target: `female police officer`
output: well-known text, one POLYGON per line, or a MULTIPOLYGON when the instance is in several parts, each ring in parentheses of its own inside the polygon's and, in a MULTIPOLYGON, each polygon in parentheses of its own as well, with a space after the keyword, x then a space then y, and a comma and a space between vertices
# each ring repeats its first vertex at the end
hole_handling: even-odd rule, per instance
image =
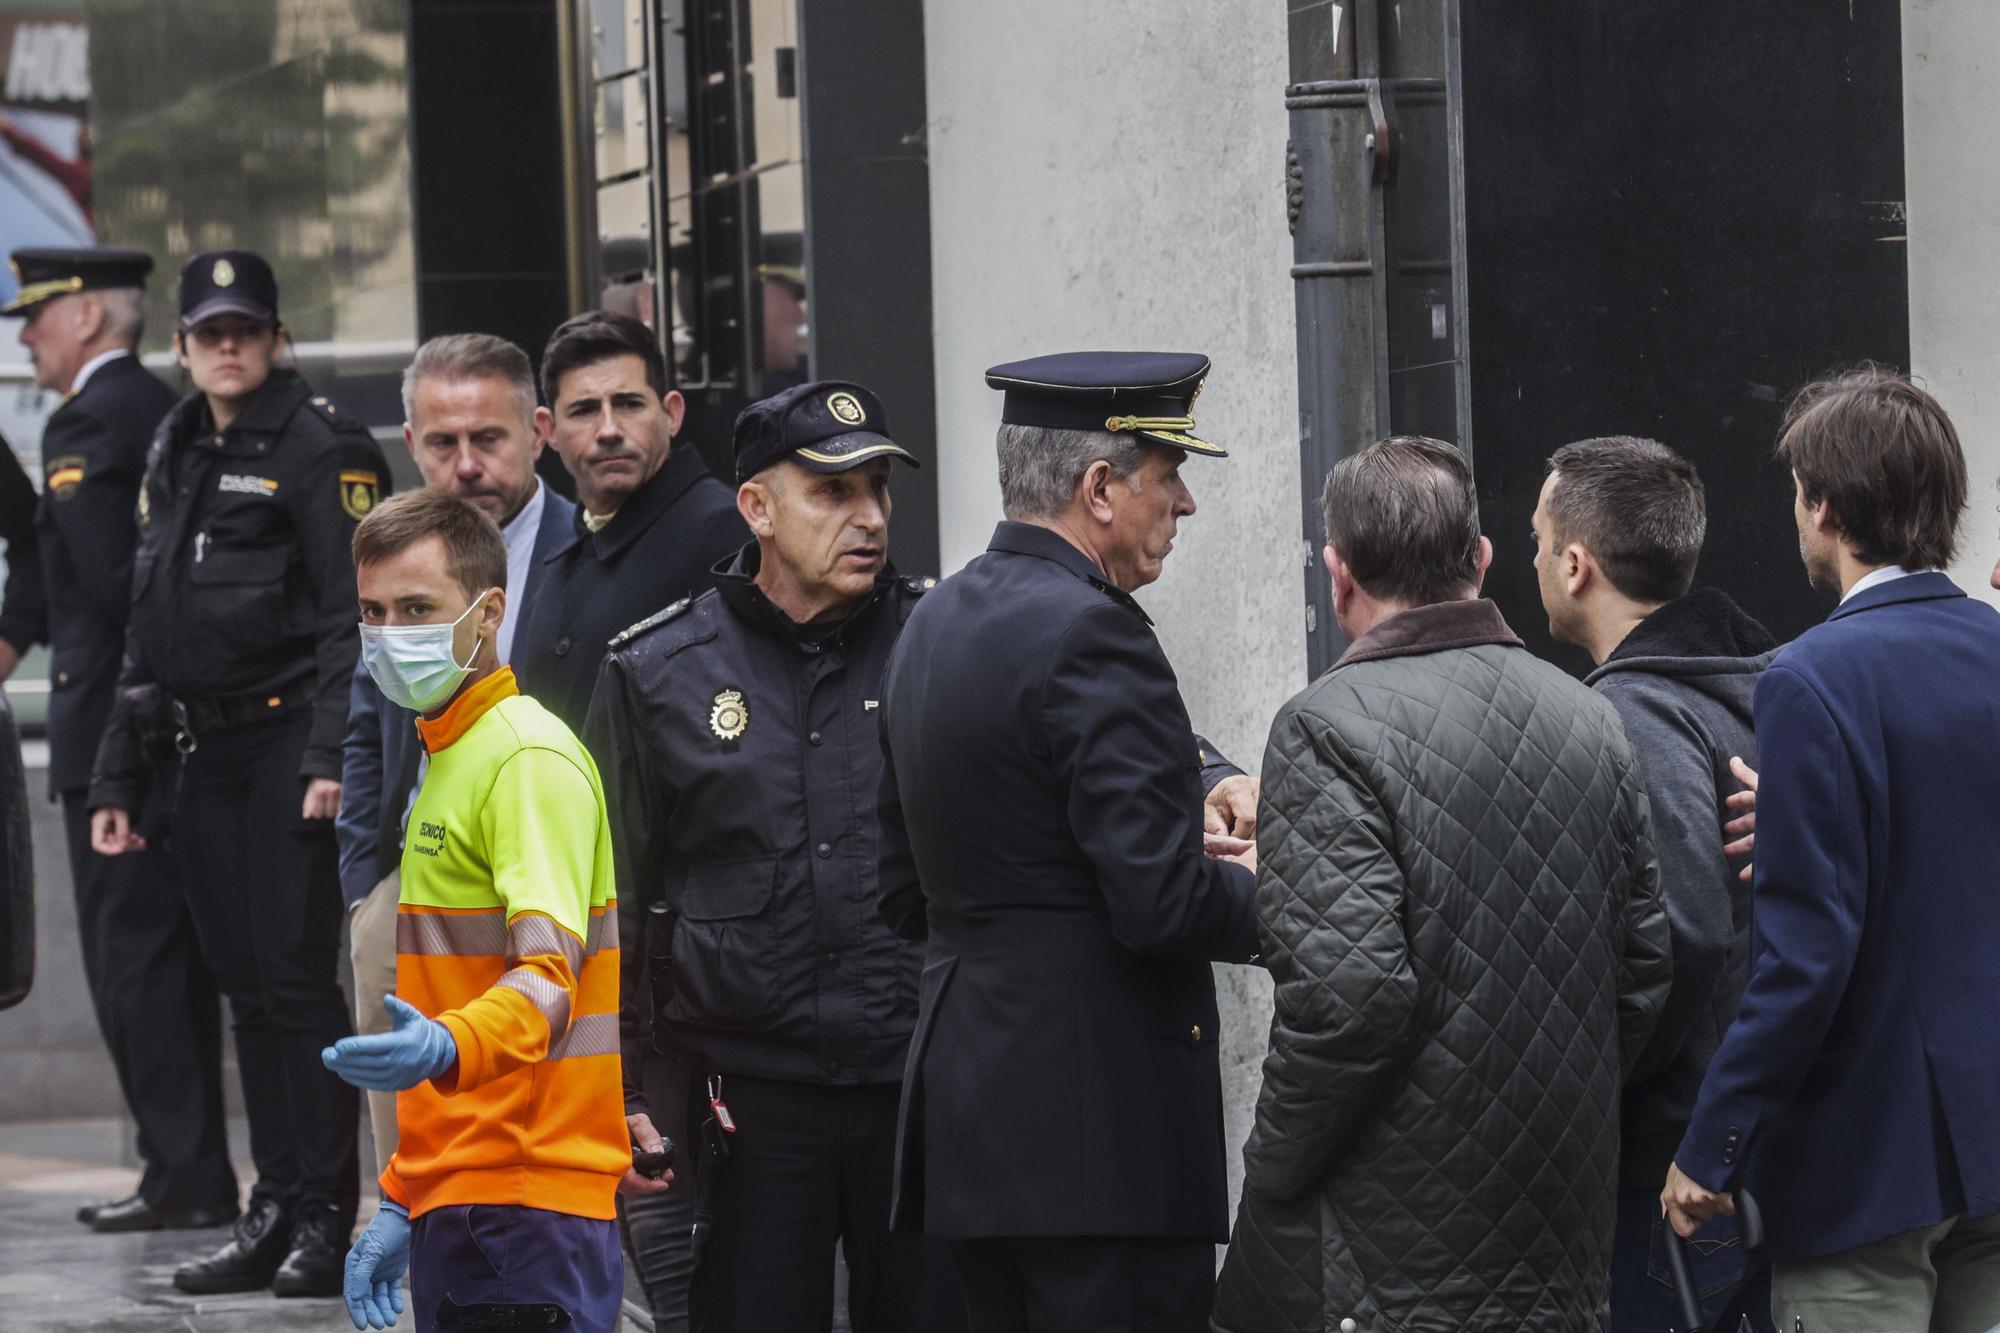
POLYGON ((388 469, 369 433, 276 362, 283 334, 271 268, 255 253, 230 251, 194 256, 180 272, 177 354, 197 389, 168 414, 153 441, 140 500, 130 628, 119 701, 101 748, 91 794, 94 846, 110 855, 141 844, 131 816, 150 810, 144 829, 166 828, 205 955, 230 1003, 258 1183, 227 1244, 175 1272, 181 1290, 206 1294, 270 1287, 279 1295, 336 1295, 357 1201, 356 1094, 321 1065, 319 1051, 352 1031, 335 977, 340 911, 332 821, 339 808, 340 748, 357 645, 351 531, 380 496, 388 469), (178 772, 177 791, 158 780, 178 772))

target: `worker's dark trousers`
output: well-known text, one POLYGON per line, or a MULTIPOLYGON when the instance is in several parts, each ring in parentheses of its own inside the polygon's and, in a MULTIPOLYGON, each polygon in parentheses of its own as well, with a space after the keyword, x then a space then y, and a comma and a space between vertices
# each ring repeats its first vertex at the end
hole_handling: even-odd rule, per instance
POLYGON ((521 1206, 474 1205, 441 1207, 424 1213, 411 1223, 410 1287, 416 1330, 565 1328, 580 1333, 618 1333, 622 1316, 623 1268, 616 1223, 521 1206), (558 1307, 569 1319, 558 1323, 548 1307, 558 1307))
POLYGON ((183 763, 170 837, 202 948, 230 1009, 257 1178, 252 1194, 274 1198, 289 1209, 331 1203, 346 1226, 354 1219, 358 1194, 357 1092, 323 1065, 320 1052, 353 1030, 336 975, 341 908, 332 820, 305 821, 300 812, 306 783, 298 773, 308 734, 309 716, 302 711, 268 722, 202 735, 183 763))

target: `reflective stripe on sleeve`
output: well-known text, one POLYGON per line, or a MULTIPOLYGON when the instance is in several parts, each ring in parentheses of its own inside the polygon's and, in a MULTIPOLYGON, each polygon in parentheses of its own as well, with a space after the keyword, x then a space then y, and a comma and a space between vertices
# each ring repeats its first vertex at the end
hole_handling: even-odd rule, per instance
POLYGON ((525 967, 516 967, 503 975, 495 984, 518 992, 526 997, 547 1020, 552 1044, 563 1036, 570 1024, 571 998, 566 989, 535 970, 525 967))
POLYGON ((507 952, 510 962, 540 954, 557 954, 564 958, 573 976, 580 972, 585 956, 585 943, 548 917, 533 913, 524 913, 507 926, 507 952))
POLYGON ((399 912, 396 922, 397 953, 426 956, 501 957, 507 953, 509 934, 500 910, 487 912, 448 914, 399 912))
POLYGON ((619 1017, 615 1012, 578 1016, 561 1039, 553 1044, 547 1058, 553 1060, 596 1055, 615 1055, 619 1053, 619 1017))

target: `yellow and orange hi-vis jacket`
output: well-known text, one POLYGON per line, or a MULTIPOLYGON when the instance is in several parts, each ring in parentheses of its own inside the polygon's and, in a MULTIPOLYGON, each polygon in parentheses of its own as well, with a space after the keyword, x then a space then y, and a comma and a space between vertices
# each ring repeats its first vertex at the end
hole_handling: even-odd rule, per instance
POLYGON ((595 1219, 613 1219, 615 1185, 631 1161, 619 1059, 619 961, 612 852, 603 792, 595 764, 566 726, 519 690, 506 668, 462 691, 439 718, 417 722, 430 758, 407 828, 397 923, 397 992, 408 1004, 445 1024, 460 1054, 454 1072, 397 1094, 398 1149, 381 1174, 382 1193, 418 1217, 431 1208, 469 1204, 526 1206, 595 1219))

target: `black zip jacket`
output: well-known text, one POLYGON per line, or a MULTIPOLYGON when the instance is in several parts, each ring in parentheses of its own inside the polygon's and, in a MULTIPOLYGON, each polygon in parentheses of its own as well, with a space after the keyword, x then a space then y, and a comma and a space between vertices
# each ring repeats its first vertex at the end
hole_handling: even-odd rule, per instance
POLYGON ((626 628, 674 603, 705 592, 750 534, 735 506, 734 490, 712 475, 698 450, 685 439, 674 448, 653 478, 627 499, 602 530, 591 532, 578 505, 568 535, 557 538, 542 560, 535 604, 525 612, 515 633, 512 662, 522 689, 576 731, 584 722, 607 642, 626 628))
POLYGON ((133 809, 145 786, 135 711, 145 686, 156 684, 198 717, 227 715, 232 724, 266 708, 273 714, 309 708, 312 719, 300 777, 339 780, 349 686, 358 654, 358 613, 350 540, 360 518, 387 492, 389 473, 381 451, 362 422, 336 410, 292 370, 275 368, 235 422, 218 433, 201 393, 184 398, 161 422, 150 451, 139 503, 139 538, 133 566, 132 606, 120 689, 92 777, 90 805, 133 809))
POLYGON ((827 1085, 897 1082, 914 1016, 919 948, 896 938, 876 913, 877 796, 881 767, 876 714, 884 665, 912 607, 933 580, 882 575, 868 601, 835 627, 796 627, 755 586, 759 552, 753 543, 717 572, 716 588, 673 606, 612 639, 583 734, 602 775, 613 827, 625 978, 623 992, 628 1100, 636 1111, 639 1056, 651 1038, 695 1053, 720 1072, 827 1085), (643 920, 657 901, 676 908, 670 986, 656 996, 647 977, 643 920))

